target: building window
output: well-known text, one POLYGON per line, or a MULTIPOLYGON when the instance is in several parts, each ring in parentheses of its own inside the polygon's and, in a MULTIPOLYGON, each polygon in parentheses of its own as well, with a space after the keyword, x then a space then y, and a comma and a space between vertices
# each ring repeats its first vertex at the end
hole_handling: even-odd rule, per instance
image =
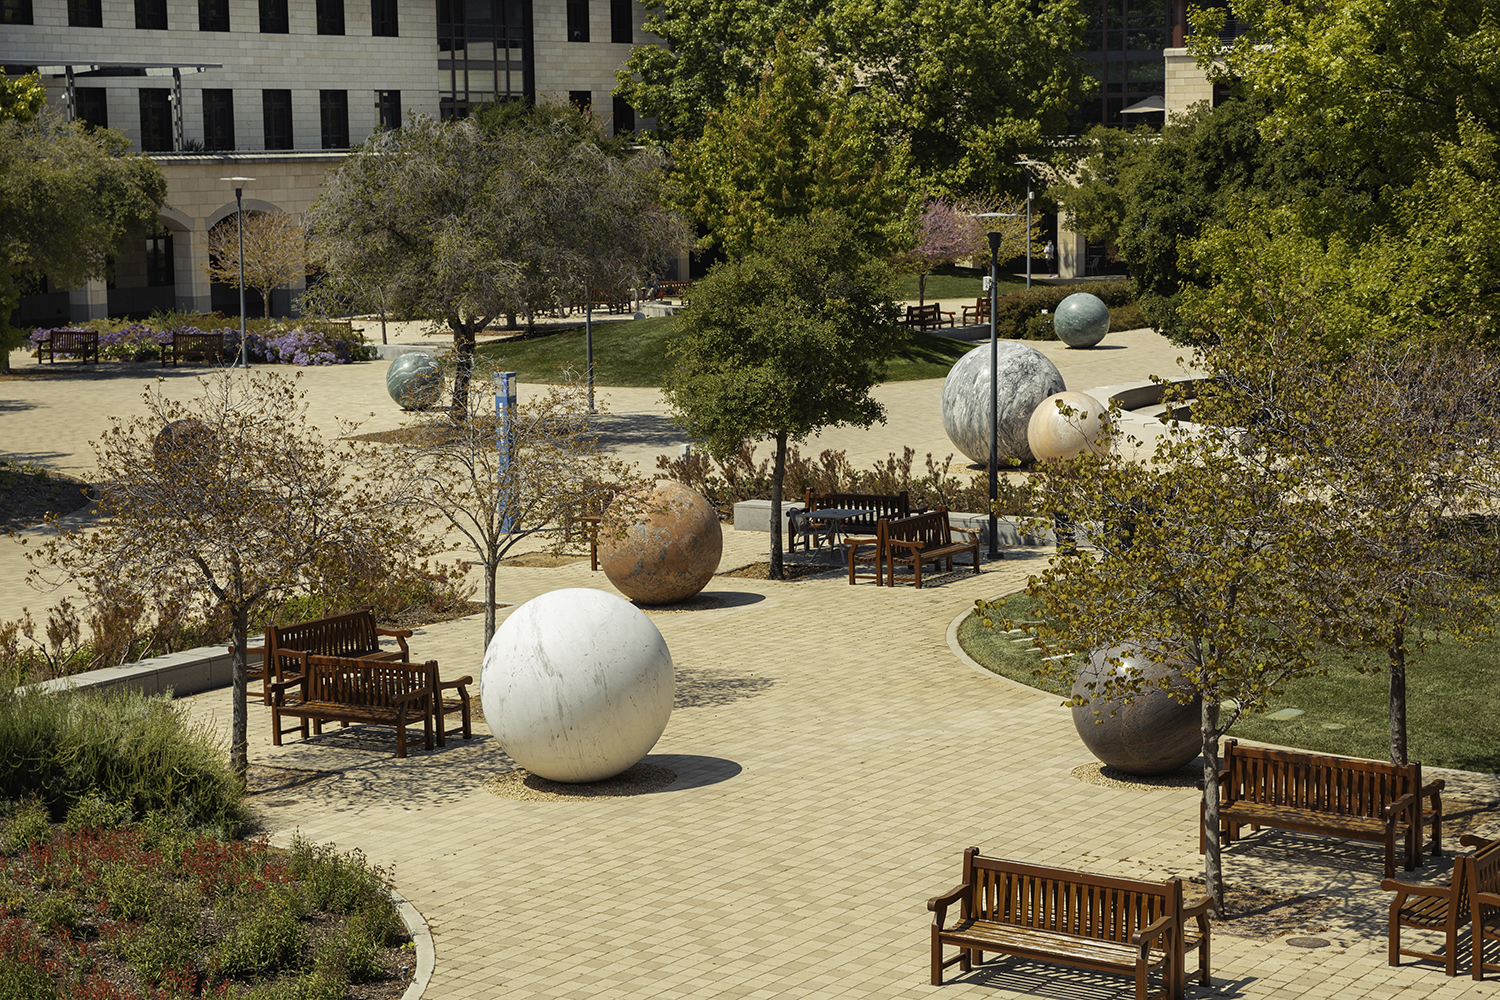
POLYGON ((0 0, 0 23, 20 25, 29 25, 33 23, 32 0, 0 0))
POLYGON ((285 34, 289 32, 289 21, 287 0, 259 0, 259 9, 260 29, 261 33, 285 34))
POLYGON ((397 0, 372 0, 371 10, 372 14, 372 35, 379 37, 395 37, 399 35, 398 27, 397 0))
POLYGON ((343 0, 317 0, 316 11, 317 33, 321 35, 343 35, 345 31, 345 24, 343 0))
POLYGON ((148 30, 164 30, 168 28, 166 0, 135 0, 135 25, 137 29, 148 30))
POLYGON ((612 43, 629 44, 633 42, 633 0, 611 0, 610 4, 611 14, 611 39, 612 43))
POLYGON ((221 31, 226 32, 230 30, 228 0, 198 0, 200 31, 221 31))
POLYGON ((211 151, 226 151, 235 149, 235 138, 232 89, 204 89, 203 93, 204 131, 204 149, 211 151))
POLYGON ((169 151, 173 150, 171 99, 171 90, 166 88, 144 88, 139 90, 141 149, 147 152, 169 151))
POLYGON ((76 117, 91 126, 99 128, 108 128, 106 90, 102 88, 80 87, 75 90, 76 100, 76 117))
POLYGON ((635 131, 635 113, 630 104, 621 97, 615 96, 613 100, 613 130, 616 135, 635 131))
POLYGON ((291 94, 290 90, 275 89, 263 91, 264 148, 268 150, 291 150, 294 145, 293 140, 291 94))
POLYGON ((376 103, 379 127, 383 129, 392 130, 400 128, 402 123, 400 96, 400 90, 390 90, 386 91, 378 91, 376 103))
POLYGON ((68 21, 70 27, 102 27, 102 5, 101 0, 68 0, 68 21))
POLYGON ((344 149, 349 147, 348 104, 347 91, 337 90, 325 90, 320 92, 321 144, 323 149, 344 149))
POLYGON ((175 267, 171 232, 163 227, 146 240, 146 259, 147 285, 153 287, 175 285, 175 267))
POLYGON ((439 0, 437 7, 437 34, 440 109, 445 118, 464 117, 472 107, 498 100, 526 100, 534 98, 532 0, 496 0, 484 3, 467 3, 462 0, 439 0))
POLYGON ((566 0, 567 40, 571 42, 589 42, 589 9, 588 0, 566 0))
POLYGON ((584 114, 589 114, 591 111, 592 99, 592 92, 587 90, 569 90, 569 103, 576 109, 584 114))

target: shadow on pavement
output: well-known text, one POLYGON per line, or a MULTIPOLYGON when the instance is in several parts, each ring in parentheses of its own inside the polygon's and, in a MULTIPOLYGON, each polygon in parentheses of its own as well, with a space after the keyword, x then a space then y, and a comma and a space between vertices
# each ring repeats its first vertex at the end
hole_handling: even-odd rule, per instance
POLYGON ((669 449, 687 440, 685 432, 673 422, 672 418, 661 414, 627 413, 623 414, 608 414, 601 419, 599 429, 599 442, 606 448, 644 447, 669 449))
POLYGON ((725 706, 763 694, 777 682, 773 678, 753 676, 739 676, 731 672, 685 668, 679 667, 676 672, 676 691, 674 710, 725 706))
POLYGON ((700 755, 678 754, 648 754, 642 762, 669 769, 677 774, 677 779, 663 788, 653 791, 647 794, 660 794, 712 785, 737 776, 743 769, 738 763, 722 758, 700 755))

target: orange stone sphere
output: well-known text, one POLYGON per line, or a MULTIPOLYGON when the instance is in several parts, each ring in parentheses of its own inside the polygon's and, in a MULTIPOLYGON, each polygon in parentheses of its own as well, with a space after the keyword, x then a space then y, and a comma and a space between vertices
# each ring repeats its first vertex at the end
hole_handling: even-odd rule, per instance
POLYGON ((600 565, 611 583, 622 593, 639 604, 656 605, 680 602, 700 592, 716 572, 722 554, 723 536, 716 510, 703 496, 679 483, 663 480, 646 494, 622 498, 609 506, 601 523, 599 537, 600 565))

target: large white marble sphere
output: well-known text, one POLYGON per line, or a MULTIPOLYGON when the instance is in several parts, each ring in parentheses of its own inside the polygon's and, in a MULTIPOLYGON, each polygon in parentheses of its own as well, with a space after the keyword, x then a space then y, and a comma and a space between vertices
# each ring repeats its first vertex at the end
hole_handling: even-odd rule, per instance
POLYGON ((1039 404, 1028 421, 1027 438, 1034 457, 1040 461, 1066 460, 1088 450, 1098 455, 1107 454, 1110 429, 1108 408, 1092 395, 1076 391, 1065 391, 1048 397, 1039 404), (1072 412, 1067 416, 1058 408, 1061 402, 1072 412))
POLYGON ((670 718, 675 692, 673 661, 662 635, 644 613, 620 597, 598 590, 571 587, 546 593, 516 608, 496 632, 485 653, 481 675, 481 698, 486 720, 497 742, 516 763, 540 777, 561 782, 592 782, 615 776, 641 760, 657 742, 670 718))
MULTIPOLYGON (((1035 458, 1027 440, 1027 425, 1035 408, 1047 397, 1063 391, 1066 385, 1056 366, 1036 349, 1016 341, 1001 341, 998 345, 997 381, 998 387, 996 428, 998 457, 1002 465, 1009 456, 1025 461, 1035 458)), ((984 344, 965 354, 950 370, 942 390, 941 405, 944 428, 952 443, 973 462, 987 466, 989 458, 990 410, 990 345, 984 344)))

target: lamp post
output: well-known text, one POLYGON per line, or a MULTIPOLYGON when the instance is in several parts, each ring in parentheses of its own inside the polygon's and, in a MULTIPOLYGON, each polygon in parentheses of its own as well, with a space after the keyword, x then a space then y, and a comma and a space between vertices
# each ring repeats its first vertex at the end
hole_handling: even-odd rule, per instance
POLYGON ((996 420, 998 409, 998 391, 997 282, 998 254, 1004 233, 993 220, 1017 217, 1017 213, 981 213, 976 218, 987 220, 987 236, 991 255, 989 281, 990 355, 990 382, 988 488, 989 493, 988 556, 990 560, 1000 559, 998 545, 998 517, 995 509, 998 496, 998 450, 996 420))
POLYGON ((1039 162, 1023 158, 1015 162, 1023 167, 1026 184, 1026 229, 1025 233, 1026 257, 1026 287, 1028 291, 1032 286, 1032 205, 1033 197, 1031 168, 1044 166, 1039 162))
MULTIPOLYGON (((242 193, 244 185, 255 180, 255 178, 234 176, 219 178, 234 185, 237 213, 239 264, 240 342, 240 358, 235 367, 249 369, 246 330, 246 312, 244 262, 242 193)), ((269 317, 270 306, 268 301, 265 309, 269 317)))

